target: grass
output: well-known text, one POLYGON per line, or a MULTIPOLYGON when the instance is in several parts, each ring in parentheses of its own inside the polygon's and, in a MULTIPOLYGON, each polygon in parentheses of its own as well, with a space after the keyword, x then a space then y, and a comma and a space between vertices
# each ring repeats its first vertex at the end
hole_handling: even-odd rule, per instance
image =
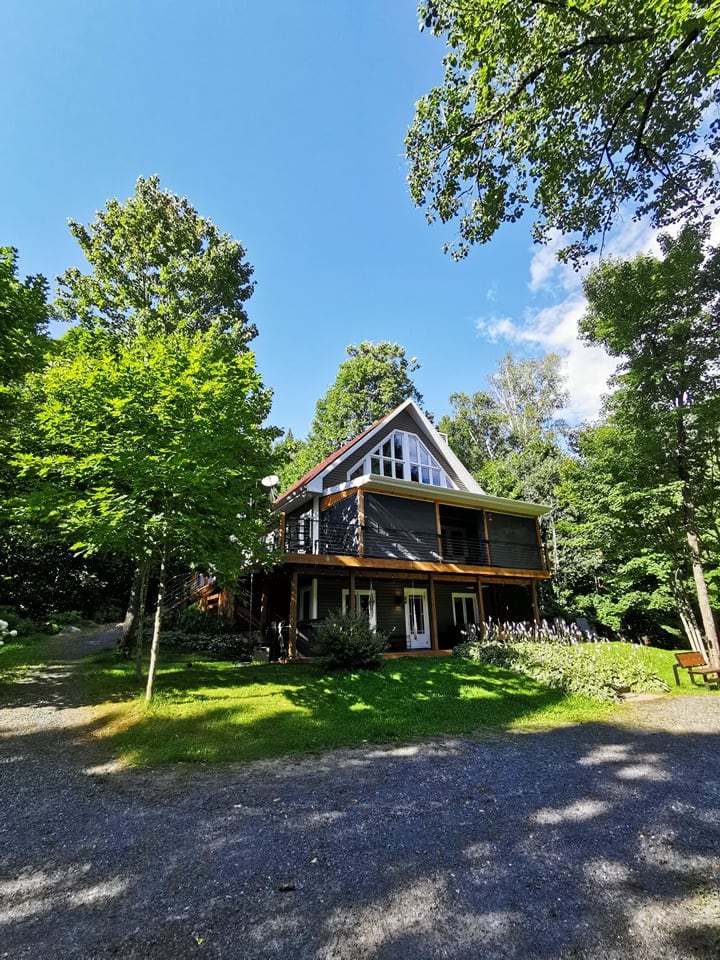
MULTIPOLYGON (((240 665, 167 650, 163 653, 155 700, 148 706, 139 697, 131 666, 116 662, 108 652, 88 662, 84 680, 88 702, 98 704, 99 736, 107 738, 114 752, 132 765, 149 766, 175 761, 214 762, 286 756, 366 743, 405 742, 417 737, 470 734, 483 730, 517 729, 584 722, 607 716, 615 707, 580 696, 566 696, 513 672, 456 658, 401 659, 388 662, 382 671, 324 675, 312 665, 240 665)), ((652 662, 663 676, 672 676, 672 653, 634 648, 635 653, 652 662)), ((608 655, 630 655, 624 644, 608 645, 608 655)))
MULTIPOLYGON (((118 662, 112 649, 86 659, 81 666, 78 695, 93 710, 95 734, 106 742, 112 753, 131 765, 150 766, 176 761, 197 762, 240 761, 305 754, 326 749, 374 743, 406 742, 415 738, 571 724, 606 718, 615 708, 582 696, 567 696, 514 672, 452 657, 392 660, 379 672, 322 674, 314 665, 242 665, 167 648, 162 651, 154 702, 146 704, 130 663, 118 662)), ((47 662, 49 637, 32 637, 0 648, 0 684, 16 680, 30 669, 47 662)), ((602 652, 611 657, 639 656, 670 685, 671 693, 701 692, 683 675, 683 686, 675 688, 672 673, 672 652, 607 643, 602 652)))

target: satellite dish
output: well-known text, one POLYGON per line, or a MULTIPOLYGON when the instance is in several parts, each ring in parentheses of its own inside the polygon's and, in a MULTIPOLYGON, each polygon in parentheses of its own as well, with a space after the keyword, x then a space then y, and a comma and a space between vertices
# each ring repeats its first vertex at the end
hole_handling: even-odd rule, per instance
POLYGON ((261 485, 267 488, 271 488, 275 486, 279 483, 279 477, 276 475, 270 475, 265 477, 261 481, 261 485))

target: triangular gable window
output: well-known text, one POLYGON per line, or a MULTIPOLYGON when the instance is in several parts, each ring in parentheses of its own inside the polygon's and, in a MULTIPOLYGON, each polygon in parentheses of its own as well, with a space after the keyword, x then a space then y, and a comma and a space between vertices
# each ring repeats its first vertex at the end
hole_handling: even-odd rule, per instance
POLYGON ((405 480, 453 489, 454 485, 438 462, 417 435, 400 431, 394 431, 363 459, 348 472, 348 479, 352 480, 364 475, 370 474, 393 479, 405 480))

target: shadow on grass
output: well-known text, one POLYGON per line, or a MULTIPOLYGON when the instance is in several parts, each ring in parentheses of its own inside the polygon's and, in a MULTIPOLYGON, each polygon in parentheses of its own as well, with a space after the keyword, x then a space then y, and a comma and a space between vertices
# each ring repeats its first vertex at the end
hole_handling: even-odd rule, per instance
MULTIPOLYGON (((118 724, 116 717, 108 724, 107 737, 111 749, 135 764, 149 766, 172 761, 213 761, 248 760, 317 751, 329 748, 412 740, 419 737, 471 734, 482 729, 500 729, 519 722, 576 720, 603 712, 603 708, 583 698, 571 698, 513 672, 452 658, 392 661, 382 671, 327 675, 311 665, 288 666, 266 665, 235 666, 225 663, 208 663, 186 656, 164 664, 158 677, 155 700, 148 707, 138 702, 127 706, 126 722, 118 724)), ((118 682, 118 666, 113 666, 110 675, 99 665, 89 669, 85 679, 97 699, 102 699, 102 686, 118 682)), ((133 688, 128 676, 122 683, 125 693, 133 688)))

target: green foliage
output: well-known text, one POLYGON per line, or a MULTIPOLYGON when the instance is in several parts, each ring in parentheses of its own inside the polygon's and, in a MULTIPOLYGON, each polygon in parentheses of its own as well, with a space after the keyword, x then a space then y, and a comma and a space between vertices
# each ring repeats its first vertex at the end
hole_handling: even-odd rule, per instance
POLYGON ((720 182, 713 159, 720 147, 715 85, 720 64, 720 18, 716 4, 654 0, 576 0, 572 3, 520 0, 423 0, 419 12, 421 25, 446 40, 445 80, 417 103, 415 119, 406 139, 411 196, 417 205, 428 204, 427 220, 459 221, 459 237, 453 256, 463 257, 472 244, 488 242, 502 223, 517 221, 529 206, 535 210, 534 239, 545 242, 556 232, 575 237, 563 253, 576 261, 586 257, 624 208, 639 217, 648 214, 657 227, 702 216, 720 199, 720 182))
POLYGON ((245 260, 245 251, 240 243, 221 231, 209 220, 198 215, 188 200, 161 189, 158 176, 138 179, 134 196, 123 202, 111 199, 88 227, 70 220, 70 228, 93 272, 86 274, 72 267, 59 278, 59 291, 55 306, 58 315, 91 331, 99 330, 125 341, 139 335, 149 339, 180 333, 192 336, 214 329, 231 337, 236 351, 245 348, 258 331, 248 320, 245 304, 253 293, 252 268, 245 260))
POLYGON ((371 628, 367 615, 333 612, 315 628, 314 639, 318 662, 329 670, 378 670, 383 664, 383 654, 388 650, 388 636, 381 631, 376 631, 371 628))
POLYGON ((315 416, 306 442, 295 449, 286 441, 285 452, 293 458, 284 472, 283 479, 289 485, 344 444, 409 398, 421 404, 423 399, 415 387, 410 375, 420 367, 415 358, 407 359, 403 346, 385 341, 377 343, 365 341, 356 346, 351 345, 346 348, 348 359, 341 364, 334 382, 317 402, 315 416))
POLYGON ((9 247, 0 247, 0 410, 6 409, 10 403, 10 399, 25 374, 41 366, 43 356, 51 344, 45 333, 48 314, 47 297, 47 283, 42 276, 27 277, 24 281, 17 280, 17 251, 9 247))
POLYGON ((520 672, 549 687, 559 689, 570 695, 575 694, 586 696, 602 702, 617 700, 621 690, 653 692, 667 692, 669 686, 644 663, 639 654, 618 656, 614 645, 590 643, 571 645, 544 642, 502 643, 494 642, 486 643, 470 642, 455 648, 454 655, 520 672))
POLYGON ((272 469, 271 444, 275 430, 261 426, 269 410, 270 394, 263 388, 251 352, 236 353, 234 340, 212 328, 206 332, 177 333, 154 337, 139 333, 119 350, 102 334, 73 329, 64 339, 61 353, 47 369, 40 380, 41 401, 35 415, 37 450, 20 455, 18 461, 37 486, 28 499, 30 515, 48 519, 84 553, 111 551, 136 559, 158 557, 163 548, 173 557, 231 574, 267 552, 263 539, 267 503, 257 496, 257 480, 272 469))
POLYGON ((8 631, 15 631, 17 636, 22 638, 38 632, 38 625, 33 621, 19 613, 14 608, 2 606, 0 609, 0 620, 6 623, 8 631))
POLYGON ((206 633, 176 629, 174 630, 163 630, 160 636, 162 644, 178 647, 187 650, 193 650, 226 659, 250 659, 254 648, 258 645, 258 635, 254 633, 239 633, 235 632, 219 633, 206 633))
POLYGON ((176 608, 167 612, 165 619, 165 626, 170 630, 189 635, 195 634, 209 636, 226 636, 236 632, 236 628, 232 620, 220 615, 216 612, 200 610, 196 604, 183 608, 176 608))
POLYGON ((713 645, 715 629, 706 596, 708 583, 714 591, 720 571, 717 478, 720 459, 720 372, 717 361, 720 332, 720 250, 706 247, 707 232, 686 228, 676 238, 661 236, 662 258, 641 255, 628 261, 608 260, 590 273, 584 285, 589 307, 580 327, 588 341, 601 344, 620 360, 613 393, 606 403, 607 423, 579 435, 580 466, 567 471, 561 495, 575 513, 569 532, 595 551, 601 570, 609 568, 615 603, 620 611, 641 594, 647 594, 661 624, 666 620, 670 597, 686 628, 695 617, 688 599, 690 571, 694 567, 694 584, 706 634, 713 645))

